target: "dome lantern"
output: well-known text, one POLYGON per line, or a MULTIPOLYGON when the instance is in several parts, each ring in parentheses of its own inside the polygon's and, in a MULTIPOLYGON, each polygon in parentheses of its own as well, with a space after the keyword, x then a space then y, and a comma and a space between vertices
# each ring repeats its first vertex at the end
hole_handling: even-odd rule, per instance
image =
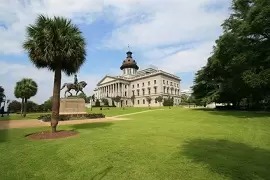
POLYGON ((137 65, 136 61, 132 58, 132 53, 133 52, 129 51, 125 54, 127 54, 127 56, 125 60, 123 62, 121 67, 120 68, 122 71, 123 69, 123 75, 135 75, 137 71, 140 68, 137 65))

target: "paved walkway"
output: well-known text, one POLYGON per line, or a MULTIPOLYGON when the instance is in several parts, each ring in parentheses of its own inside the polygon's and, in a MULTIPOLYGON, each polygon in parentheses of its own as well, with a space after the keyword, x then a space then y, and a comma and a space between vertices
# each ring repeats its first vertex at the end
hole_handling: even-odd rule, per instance
POLYGON ((163 109, 156 109, 150 110, 152 109, 148 110, 142 111, 137 112, 124 114, 120 115, 112 116, 115 118, 126 116, 137 114, 148 112, 160 110, 165 110, 163 109))
MULTIPOLYGON (((45 122, 34 119, 30 120, 13 120, 5 121, 1 120, 0 123, 0 129, 22 128, 37 127, 50 126, 50 122, 45 122)), ((149 110, 132 113, 124 114, 111 117, 102 118, 98 119, 91 119, 75 120, 63 121, 59 121, 59 125, 67 125, 80 124, 89 123, 106 122, 119 121, 126 120, 130 120, 127 118, 122 118, 120 117, 126 116, 143 113, 149 112, 151 111, 162 110, 164 109, 157 109, 153 110, 149 110)))

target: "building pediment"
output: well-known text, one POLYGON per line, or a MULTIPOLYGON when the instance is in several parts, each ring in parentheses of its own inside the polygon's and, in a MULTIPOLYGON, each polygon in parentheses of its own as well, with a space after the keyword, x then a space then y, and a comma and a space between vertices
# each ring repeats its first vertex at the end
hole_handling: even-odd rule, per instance
POLYGON ((110 76, 106 76, 100 81, 99 81, 97 85, 99 86, 100 85, 105 84, 110 82, 118 80, 117 79, 117 78, 110 76))

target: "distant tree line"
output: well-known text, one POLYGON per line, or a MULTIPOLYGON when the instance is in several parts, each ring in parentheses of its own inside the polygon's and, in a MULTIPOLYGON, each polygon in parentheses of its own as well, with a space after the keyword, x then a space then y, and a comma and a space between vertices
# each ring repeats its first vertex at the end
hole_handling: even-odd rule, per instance
POLYGON ((233 0, 232 5, 232 13, 228 19, 222 24, 223 29, 223 33, 216 42, 216 44, 213 49, 213 52, 206 65, 196 73, 193 89, 193 96, 197 104, 207 104, 213 102, 226 104, 235 109, 241 108, 259 110, 270 110, 270 17, 270 0, 233 0))

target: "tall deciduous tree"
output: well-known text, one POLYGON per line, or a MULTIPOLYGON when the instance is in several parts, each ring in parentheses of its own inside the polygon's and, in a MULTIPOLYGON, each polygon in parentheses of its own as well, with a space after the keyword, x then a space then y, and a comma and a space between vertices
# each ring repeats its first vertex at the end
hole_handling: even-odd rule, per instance
POLYGON ((196 75, 195 82, 193 89, 195 98, 205 102, 217 102, 233 104, 234 107, 238 108, 240 104, 244 99, 248 104, 249 107, 260 107, 262 103, 266 103, 268 98, 270 95, 270 51, 270 0, 233 0, 232 7, 232 13, 228 19, 224 22, 223 26, 224 32, 217 41, 213 51, 213 55, 208 60, 207 65, 200 70, 196 75))
POLYGON ((76 25, 72 24, 71 21, 62 17, 57 17, 51 18, 40 15, 34 24, 27 27, 27 39, 24 43, 23 48, 28 52, 31 62, 38 68, 46 68, 54 72, 53 98, 52 109, 52 115, 51 122, 52 132, 56 132, 56 128, 58 124, 59 116, 60 98, 60 94, 61 78, 62 70, 66 75, 71 75, 77 72, 81 66, 85 61, 86 52, 85 48, 86 44, 81 32, 76 25))
POLYGON ((2 103, 2 102, 5 96, 4 91, 4 89, 1 85, 0 87, 0 108, 2 103))

